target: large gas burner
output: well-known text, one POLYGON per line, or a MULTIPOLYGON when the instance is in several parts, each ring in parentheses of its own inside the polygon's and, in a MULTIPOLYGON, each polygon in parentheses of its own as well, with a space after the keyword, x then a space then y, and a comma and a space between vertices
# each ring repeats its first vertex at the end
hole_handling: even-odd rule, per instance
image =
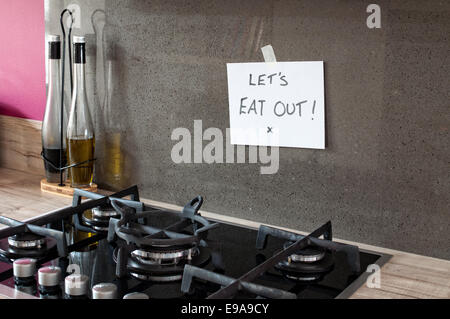
POLYGON ((195 256, 199 254, 199 248, 194 246, 194 247, 169 251, 154 251, 139 249, 135 250, 131 252, 131 256, 140 262, 144 264, 155 265, 174 265, 178 264, 182 260, 192 260, 195 256))
POLYGON ((202 217, 198 212, 203 202, 203 198, 199 196, 192 200, 183 208, 182 212, 166 211, 155 209, 139 212, 122 202, 112 200, 111 205, 120 215, 121 219, 110 219, 108 239, 111 243, 119 237, 118 246, 114 252, 113 257, 116 263, 116 274, 119 278, 130 274, 138 279, 156 281, 173 281, 182 279, 183 267, 187 264, 202 266, 209 262, 211 255, 205 241, 208 230, 217 227, 217 223, 211 223, 202 217), (150 220, 169 215, 177 217, 178 221, 164 228, 160 228, 148 225, 150 220))

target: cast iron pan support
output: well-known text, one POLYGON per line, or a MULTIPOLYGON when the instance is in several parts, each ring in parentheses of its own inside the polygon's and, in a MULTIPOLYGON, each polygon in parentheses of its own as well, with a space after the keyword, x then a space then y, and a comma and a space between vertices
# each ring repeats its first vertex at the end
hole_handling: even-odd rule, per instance
MULTIPOLYGON (((112 200, 116 200, 136 209, 138 211, 143 211, 144 205, 143 203, 139 202, 139 195, 138 190, 136 185, 131 187, 122 191, 123 192, 116 193, 114 197, 109 197, 95 193, 79 189, 74 189, 73 199, 72 203, 72 207, 76 207, 80 205, 83 197, 95 200, 107 197, 107 203, 109 204, 112 200), (129 195, 131 200, 127 200, 120 198, 129 195)), ((82 212, 74 215, 74 220, 75 228, 82 231, 89 232, 96 232, 90 227, 88 227, 82 224, 81 219, 82 212)))
POLYGON ((297 251, 305 248, 311 245, 311 237, 318 237, 327 232, 330 225, 326 223, 307 236, 299 239, 286 248, 252 269, 239 278, 234 280, 225 287, 209 296, 208 299, 220 299, 229 298, 236 294, 241 289, 244 282, 251 282, 273 267, 282 260, 284 260, 297 251))
POLYGON ((126 242, 119 245, 117 255, 116 276, 120 278, 127 274, 127 269, 128 257, 131 251, 137 249, 142 246, 147 246, 172 245, 172 246, 196 244, 202 246, 206 245, 205 239, 208 230, 220 226, 216 223, 210 223, 198 213, 203 201, 202 196, 197 196, 184 207, 181 213, 160 210, 153 208, 150 210, 138 212, 134 207, 130 207, 128 203, 111 198, 110 202, 112 206, 120 215, 120 219, 110 218, 107 237, 108 242, 115 242, 118 237, 126 242), (136 222, 143 218, 149 217, 159 212, 175 215, 182 218, 179 221, 163 229, 136 222), (190 225, 193 225, 193 234, 187 234, 180 232, 185 228, 190 225))
MULTIPOLYGON (((185 293, 189 292, 194 277, 211 282, 218 284, 222 286, 226 286, 232 283, 235 279, 227 276, 204 269, 190 265, 185 265, 183 274, 182 278, 181 291, 185 293)), ((296 299, 296 295, 293 293, 275 288, 267 287, 248 282, 241 282, 241 289, 252 293, 258 296, 274 299, 296 299)))
MULTIPOLYGON (((334 251, 341 251, 345 253, 347 257, 347 261, 353 273, 359 273, 361 270, 359 248, 353 245, 344 244, 332 241, 332 229, 331 222, 329 221, 323 225, 323 231, 319 233, 315 236, 309 235, 311 244, 334 251), (318 239, 322 234, 325 239, 318 239)), ((264 249, 267 243, 267 239, 269 235, 277 238, 281 238, 290 241, 295 242, 306 237, 302 235, 271 227, 265 225, 261 225, 258 232, 256 244, 256 249, 264 249)))

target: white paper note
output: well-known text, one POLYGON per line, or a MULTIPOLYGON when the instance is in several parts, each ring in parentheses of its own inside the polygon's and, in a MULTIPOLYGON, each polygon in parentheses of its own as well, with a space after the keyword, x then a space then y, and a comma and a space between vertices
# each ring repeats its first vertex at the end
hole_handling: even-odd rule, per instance
POLYGON ((309 62, 235 63, 227 63, 231 143, 242 145, 276 146, 321 149, 325 149, 325 121, 323 61, 313 61, 309 62))

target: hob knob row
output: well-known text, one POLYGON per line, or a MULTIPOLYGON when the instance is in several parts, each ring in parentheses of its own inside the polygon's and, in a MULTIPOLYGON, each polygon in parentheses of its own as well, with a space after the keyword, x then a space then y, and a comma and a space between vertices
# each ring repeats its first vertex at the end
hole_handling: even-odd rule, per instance
MULTIPOLYGON (((34 277, 36 270, 36 260, 31 258, 22 258, 14 261, 13 264, 13 272, 15 280, 17 284, 24 284, 34 282, 34 277)), ((41 291, 51 291, 59 288, 62 273, 60 268, 55 266, 45 266, 38 269, 38 283, 41 291)), ((64 291, 67 296, 77 298, 87 295, 89 287, 89 279, 86 275, 80 274, 71 274, 64 279, 64 291)), ((92 299, 114 299, 118 298, 118 293, 117 286, 112 283, 101 283, 92 287, 92 299)), ((149 299, 149 296, 143 293, 134 292, 125 295, 122 299, 149 299)))

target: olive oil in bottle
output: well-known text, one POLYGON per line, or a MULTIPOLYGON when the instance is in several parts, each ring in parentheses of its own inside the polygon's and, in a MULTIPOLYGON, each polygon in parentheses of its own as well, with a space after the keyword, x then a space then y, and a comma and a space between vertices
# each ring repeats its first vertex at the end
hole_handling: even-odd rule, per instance
POLYGON ((88 105, 85 84, 85 65, 86 61, 85 52, 85 37, 73 36, 74 50, 74 84, 73 88, 70 113, 67 130, 67 158, 69 166, 76 164, 75 166, 69 168, 69 172, 71 187, 81 187, 88 186, 93 182, 94 166, 94 159, 95 143, 94 128, 88 105))
POLYGON ((95 141, 94 137, 86 139, 84 138, 77 138, 73 138, 67 139, 68 151, 68 160, 70 164, 75 163, 79 163, 86 162, 82 164, 72 168, 70 168, 71 173, 70 175, 71 181, 71 185, 74 187, 89 185, 92 183, 94 166, 94 162, 89 160, 94 158, 95 141))

